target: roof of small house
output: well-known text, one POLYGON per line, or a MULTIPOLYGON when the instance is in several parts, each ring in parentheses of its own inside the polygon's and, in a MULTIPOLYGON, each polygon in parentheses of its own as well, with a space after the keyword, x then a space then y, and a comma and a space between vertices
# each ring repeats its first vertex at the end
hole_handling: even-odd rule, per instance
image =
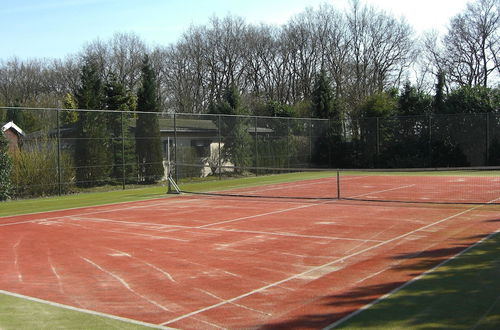
POLYGON ((10 129, 12 129, 17 132, 18 135, 24 136, 26 135, 23 130, 12 121, 8 122, 3 124, 1 124, 0 123, 2 132, 4 132, 10 129))

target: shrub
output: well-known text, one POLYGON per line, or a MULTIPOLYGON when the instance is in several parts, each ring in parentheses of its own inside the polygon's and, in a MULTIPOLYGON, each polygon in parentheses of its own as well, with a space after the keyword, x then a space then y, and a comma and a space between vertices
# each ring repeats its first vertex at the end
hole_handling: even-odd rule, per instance
POLYGON ((60 168, 58 168, 58 154, 55 142, 51 141, 40 141, 28 146, 24 146, 23 150, 18 150, 12 154, 13 167, 11 177, 14 188, 14 196, 18 198, 22 198, 55 195, 60 192, 64 194, 71 192, 74 186, 74 179, 75 173, 72 158, 65 152, 61 152, 59 164, 60 168), (61 178, 59 183, 59 170, 61 178))

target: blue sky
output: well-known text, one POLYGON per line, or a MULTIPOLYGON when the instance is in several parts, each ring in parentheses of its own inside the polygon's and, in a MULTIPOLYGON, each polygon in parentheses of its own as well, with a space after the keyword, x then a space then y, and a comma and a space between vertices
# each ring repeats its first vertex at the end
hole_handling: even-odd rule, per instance
MULTIPOLYGON (((151 46, 173 44, 190 25, 199 25, 207 23, 210 17, 215 16, 223 17, 229 14, 243 17, 250 23, 283 24, 291 17, 301 12, 307 7, 316 7, 325 2, 343 9, 349 0, 207 0, 203 1, 191 0, 0 0, 0 61, 16 56, 22 59, 31 58, 63 58, 67 55, 78 52, 84 44, 98 38, 105 40, 117 32, 134 32, 151 46)), ((364 2, 390 12, 396 16, 405 16, 409 23, 419 31, 427 30, 432 28, 443 30, 450 17, 463 10, 467 0, 365 0, 364 2)))

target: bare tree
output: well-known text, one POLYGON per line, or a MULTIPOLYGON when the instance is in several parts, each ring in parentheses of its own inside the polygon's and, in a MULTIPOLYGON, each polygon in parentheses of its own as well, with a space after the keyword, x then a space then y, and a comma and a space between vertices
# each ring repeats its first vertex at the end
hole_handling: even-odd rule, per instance
POLYGON ((402 74, 413 61, 414 44, 415 40, 413 30, 403 19, 398 20, 382 11, 366 6, 361 6, 359 1, 351 1, 351 10, 347 14, 347 24, 349 36, 348 53, 347 55, 349 59, 345 74, 347 86, 343 96, 349 100, 352 109, 356 109, 362 100, 373 93, 380 92, 391 86, 397 87, 401 85, 402 74))
POLYGON ((139 81, 142 60, 148 51, 146 46, 142 40, 136 35, 132 33, 116 33, 110 40, 104 41, 97 39, 87 44, 79 55, 83 58, 91 58, 98 64, 101 69, 102 78, 105 79, 112 73, 116 80, 130 90, 137 90, 139 81))
POLYGON ((468 4, 464 12, 457 15, 451 19, 448 31, 440 43, 435 35, 426 37, 426 49, 430 57, 434 60, 436 68, 446 72, 448 81, 459 86, 488 86, 492 77, 498 79, 500 67, 498 55, 500 51, 500 0, 479 0, 468 4))

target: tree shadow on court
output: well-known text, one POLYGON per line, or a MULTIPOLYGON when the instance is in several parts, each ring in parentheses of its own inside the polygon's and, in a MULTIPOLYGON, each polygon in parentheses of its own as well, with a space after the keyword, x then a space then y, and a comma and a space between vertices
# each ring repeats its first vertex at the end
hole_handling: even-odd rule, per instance
MULTIPOLYGON (((410 327, 419 329, 436 328, 471 329, 500 329, 500 251, 500 234, 491 237, 459 257, 448 262, 420 279, 409 284, 405 287, 340 325, 339 328, 406 328, 410 327)), ((356 311, 361 307, 373 302, 377 298, 406 284, 400 281, 388 281, 380 284, 356 287, 342 294, 322 297, 323 304, 333 308, 334 312, 327 314, 323 313, 303 315, 287 321, 270 323, 263 326, 264 329, 285 329, 322 328, 356 311)), ((390 258, 392 262, 401 263, 390 270, 395 272, 414 271, 412 276, 416 276, 463 251, 469 245, 464 243, 448 248, 443 248, 422 252, 406 253, 390 258)), ((481 239, 485 236, 479 235, 463 239, 481 239)))

